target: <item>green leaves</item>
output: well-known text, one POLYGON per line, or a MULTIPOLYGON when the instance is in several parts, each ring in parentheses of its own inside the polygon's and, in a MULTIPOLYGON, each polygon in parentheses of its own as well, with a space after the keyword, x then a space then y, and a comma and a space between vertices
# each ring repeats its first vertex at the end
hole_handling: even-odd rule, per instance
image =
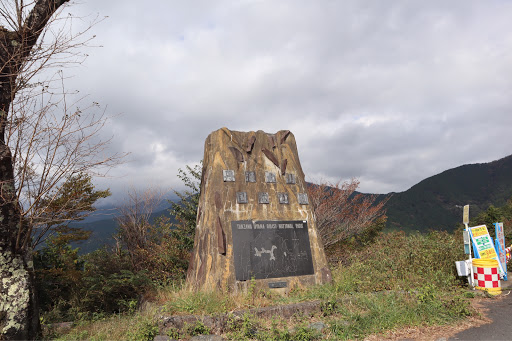
POLYGON ((192 167, 187 165, 185 170, 179 169, 178 177, 182 180, 187 189, 181 192, 175 190, 174 192, 180 199, 178 203, 172 202, 171 203, 170 215, 175 217, 176 222, 171 224, 176 228, 172 232, 173 236, 180 242, 180 247, 188 251, 193 248, 197 214, 200 194, 200 185, 202 170, 202 161, 201 163, 192 167))
POLYGON ((33 231, 32 244, 34 248, 55 232, 59 232, 63 236, 67 234, 73 235, 68 241, 85 240, 90 236, 76 228, 72 228, 68 226, 69 222, 82 220, 97 209, 93 206, 99 199, 107 197, 111 195, 110 189, 104 190, 96 190, 92 182, 92 178, 89 174, 80 173, 69 176, 63 184, 56 191, 51 193, 37 202, 37 206, 32 211, 38 213, 26 218, 30 220, 29 224, 35 227, 33 231))

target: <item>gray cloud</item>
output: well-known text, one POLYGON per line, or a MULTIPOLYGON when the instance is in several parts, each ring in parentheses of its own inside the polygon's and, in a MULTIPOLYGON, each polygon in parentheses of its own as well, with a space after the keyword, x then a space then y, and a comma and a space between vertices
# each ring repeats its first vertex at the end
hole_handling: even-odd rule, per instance
POLYGON ((87 50, 90 55, 83 68, 72 70, 76 75, 71 84, 108 107, 108 113, 117 114, 105 134, 114 135, 113 150, 131 152, 131 161, 111 174, 122 176, 104 182, 120 193, 130 184, 142 186, 153 181, 164 186, 181 186, 176 178, 177 168, 202 159, 204 139, 210 132, 224 126, 237 130, 264 130, 270 132, 288 128, 295 133, 303 167, 309 178, 336 180, 360 177, 362 192, 402 191, 428 176, 465 163, 485 162, 510 155, 512 138, 508 132, 511 126, 512 52, 512 4, 504 1, 431 1, 427 2, 327 1, 205 1, 195 2, 161 1, 151 2, 93 0, 68 8, 81 14, 98 13, 110 17, 92 29, 101 48, 87 50))

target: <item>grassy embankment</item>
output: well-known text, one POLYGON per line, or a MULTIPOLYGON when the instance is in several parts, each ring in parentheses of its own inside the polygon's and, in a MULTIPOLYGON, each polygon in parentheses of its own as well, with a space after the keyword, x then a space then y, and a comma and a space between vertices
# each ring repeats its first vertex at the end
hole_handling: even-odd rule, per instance
POLYGON ((267 292, 256 292, 252 290, 243 295, 230 296, 219 293, 194 293, 183 290, 179 285, 154 290, 152 303, 145 310, 113 316, 95 321, 79 321, 69 330, 63 333, 47 330, 45 337, 49 339, 70 340, 111 340, 116 339, 139 340, 152 340, 155 335, 162 334, 175 338, 186 339, 194 335, 210 333, 208 328, 199 322, 182 329, 159 330, 158 316, 164 314, 209 314, 228 313, 236 310, 321 299, 321 312, 313 316, 296 316, 286 320, 278 316, 270 320, 256 318, 247 314, 240 318, 232 318, 223 336, 228 339, 273 340, 362 339, 371 334, 385 335, 386 332, 408 327, 449 324, 476 313, 470 306, 470 300, 475 294, 464 289, 464 283, 455 273, 454 261, 464 259, 461 239, 447 233, 416 234, 410 235, 395 232, 380 235, 374 243, 362 248, 345 248, 341 255, 342 261, 332 265, 333 284, 306 288, 295 288, 285 297, 267 292))

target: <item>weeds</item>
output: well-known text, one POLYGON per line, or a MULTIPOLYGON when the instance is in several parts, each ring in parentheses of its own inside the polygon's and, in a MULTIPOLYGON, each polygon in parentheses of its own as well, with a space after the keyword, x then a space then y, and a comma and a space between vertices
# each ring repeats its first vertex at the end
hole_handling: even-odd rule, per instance
POLYGON ((256 321, 252 315, 245 313, 240 319, 232 315, 228 318, 227 329, 229 332, 231 338, 235 340, 249 339, 255 337, 260 326, 256 321))
POLYGON ((179 329, 172 327, 167 330, 166 335, 172 339, 179 339, 183 336, 179 329))
POLYGON ((319 339, 321 336, 320 332, 303 323, 293 332, 292 336, 292 340, 301 341, 311 341, 319 339))
POLYGON ((213 292, 208 293, 206 292, 182 292, 174 296, 172 300, 166 303, 163 310, 172 314, 178 313, 195 314, 212 314, 226 311, 226 309, 229 304, 229 296, 223 295, 213 292))
POLYGON ((286 328, 284 329, 279 328, 279 323, 277 319, 272 319, 270 329, 260 333, 260 340, 271 341, 287 340, 291 340, 292 335, 291 334, 286 328))
POLYGON ((184 329, 185 329, 186 334, 193 336, 201 335, 210 334, 211 330, 206 326, 205 326, 203 322, 199 320, 197 320, 194 324, 190 325, 185 325, 184 329))
POLYGON ((321 310, 323 314, 324 318, 326 316, 329 316, 333 314, 337 311, 338 303, 336 300, 330 300, 323 302, 321 306, 321 310))
POLYGON ((127 333, 127 339, 131 341, 152 341, 157 334, 159 330, 158 326, 155 321, 149 320, 143 320, 137 324, 134 328, 127 333))
POLYGON ((256 281, 254 277, 252 277, 249 283, 248 290, 247 288, 247 293, 246 298, 247 296, 247 301, 250 302, 250 303, 253 307, 255 302, 256 288, 256 281))
MULTIPOLYGON (((406 235, 402 233, 392 233, 381 235, 370 247, 354 252, 346 257, 344 262, 332 267, 333 283, 320 286, 294 288, 288 296, 272 295, 267 292, 256 290, 256 280, 251 280, 246 294, 226 295, 215 292, 191 292, 176 286, 160 291, 156 300, 163 303, 163 311, 173 314, 216 314, 259 306, 315 300, 321 300, 321 312, 312 317, 299 315, 288 320, 279 319, 265 320, 246 314, 236 318, 232 315, 228 321, 225 336, 234 340, 315 340, 323 338, 336 339, 361 339, 371 334, 381 333, 387 330, 422 325, 445 324, 475 313, 468 302, 475 294, 458 288, 465 284, 456 277, 453 262, 462 258, 460 246, 455 237, 446 233, 435 232, 428 235, 406 235), (320 331, 312 328, 311 319, 329 327, 320 331)), ((136 311, 133 317, 123 316, 116 318, 101 317, 97 322, 73 328, 62 340, 73 339, 124 339, 141 340, 150 339, 158 329, 151 319, 143 318, 136 311), (136 327, 129 331, 126 324, 136 327)), ((199 321, 180 330, 168 329, 167 336, 178 339, 212 332, 199 321)), ((135 306, 132 299, 121 303, 126 312, 133 313, 135 306)))
POLYGON ((248 340, 271 341, 312 341, 321 338, 322 334, 303 321, 298 323, 294 328, 290 329, 293 324, 290 325, 290 321, 285 321, 274 318, 271 320, 270 327, 265 327, 264 325, 266 321, 263 319, 256 319, 253 315, 245 314, 240 318, 231 317, 228 326, 229 331, 227 335, 231 340, 248 340))
POLYGON ((427 235, 415 234, 407 236, 400 231, 381 235, 374 244, 346 257, 345 265, 340 264, 333 272, 338 292, 352 293, 357 292, 370 292, 390 290, 413 290, 427 283, 434 285, 439 290, 449 290, 463 284, 456 275, 454 261, 465 258, 460 244, 453 235, 443 232, 433 232, 427 235))

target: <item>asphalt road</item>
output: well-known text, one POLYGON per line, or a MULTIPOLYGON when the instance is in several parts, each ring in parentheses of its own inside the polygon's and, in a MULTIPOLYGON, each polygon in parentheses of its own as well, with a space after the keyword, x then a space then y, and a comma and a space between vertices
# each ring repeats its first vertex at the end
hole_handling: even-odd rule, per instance
POLYGON ((448 339, 449 341, 456 340, 512 340, 512 273, 508 272, 508 281, 502 281, 501 283, 503 291, 501 297, 494 299, 490 299, 482 304, 488 311, 485 315, 492 320, 492 323, 471 328, 461 332, 448 339))

